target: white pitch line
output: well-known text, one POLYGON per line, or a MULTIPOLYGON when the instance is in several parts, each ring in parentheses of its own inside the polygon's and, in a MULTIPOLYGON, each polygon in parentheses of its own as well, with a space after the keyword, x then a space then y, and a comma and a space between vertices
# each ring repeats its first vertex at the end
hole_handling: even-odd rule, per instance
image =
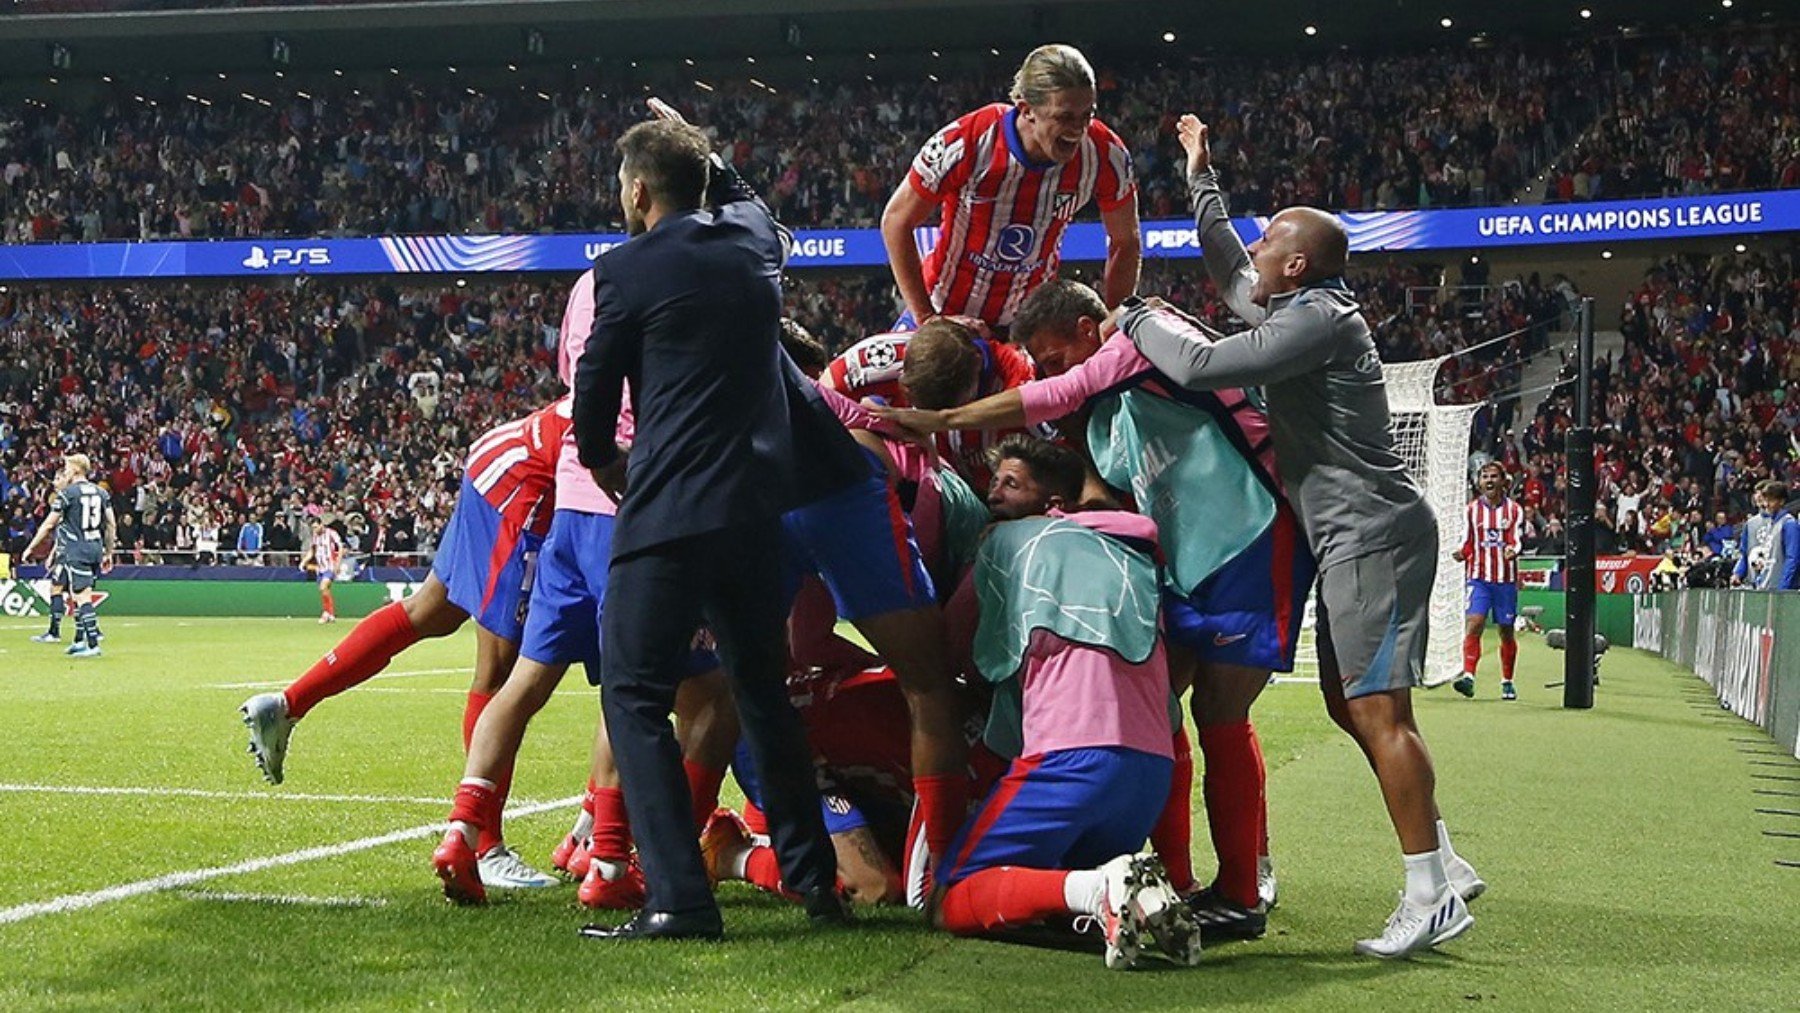
POLYGON ((0 793, 29 793, 116 796, 162 796, 233 800, 277 800, 321 802, 395 804, 426 804, 443 805, 444 798, 359 795, 347 794, 317 794, 243 791, 223 791, 177 788, 43 785, 27 783, 0 783, 0 793))
POLYGON ((388 902, 385 898, 343 897, 321 897, 296 895, 225 892, 201 890, 179 890, 175 895, 190 899, 207 901, 270 904, 275 905, 347 908, 385 907, 388 902))
MULTIPOLYGON (((378 680, 447 674, 468 673, 474 670, 470 667, 456 667, 392 672, 386 672, 373 676, 370 681, 378 680)), ((290 684, 291 680, 286 681, 268 681, 221 684, 210 684, 205 688, 216 689, 241 689, 284 688, 290 684)))
MULTIPOLYGON (((67 913, 157 892, 178 889, 221 877, 246 874, 369 850, 390 844, 428 837, 444 831, 445 824, 440 821, 379 835, 221 866, 174 873, 85 893, 64 895, 47 901, 27 903, 0 910, 0 925, 20 922, 43 915, 67 913)), ((507 810, 508 817, 519 818, 579 804, 581 795, 507 810)))

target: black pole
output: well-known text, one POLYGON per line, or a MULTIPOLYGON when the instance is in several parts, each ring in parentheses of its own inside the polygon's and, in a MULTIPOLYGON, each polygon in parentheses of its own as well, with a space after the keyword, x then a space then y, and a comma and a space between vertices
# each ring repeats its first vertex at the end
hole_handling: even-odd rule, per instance
POLYGON ((1593 441, 1592 372, 1594 359, 1593 298, 1582 298, 1578 319, 1578 368, 1574 424, 1566 437, 1567 505, 1567 551, 1564 571, 1566 626, 1564 708, 1592 708, 1597 660, 1593 652, 1596 596, 1594 518, 1596 490, 1593 441))

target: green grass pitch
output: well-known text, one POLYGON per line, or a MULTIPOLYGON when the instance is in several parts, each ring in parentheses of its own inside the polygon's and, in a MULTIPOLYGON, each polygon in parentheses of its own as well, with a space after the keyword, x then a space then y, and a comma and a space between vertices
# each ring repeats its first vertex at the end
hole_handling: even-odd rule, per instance
MULTIPOLYGON (((286 785, 270 789, 255 774, 235 708, 249 694, 285 683, 345 631, 298 620, 110 620, 104 658, 79 662, 26 640, 39 626, 0 619, 0 1009, 219 1008, 779 1009, 848 1006, 875 1009, 1134 1009, 1275 1004, 1288 1009, 1792 1009, 1800 999, 1800 868, 1800 841, 1762 831, 1800 832, 1800 819, 1756 814, 1755 808, 1800 809, 1752 790, 1800 791, 1800 781, 1755 780, 1752 774, 1800 776, 1755 729, 1720 712, 1693 677, 1631 650, 1608 654, 1594 711, 1560 710, 1560 656, 1527 637, 1518 703, 1498 702, 1491 644, 1478 700, 1421 693, 1420 708, 1457 844, 1491 884, 1470 934, 1435 953, 1392 964, 1352 956, 1352 939, 1379 929, 1401 880, 1398 858, 1373 780, 1352 744, 1328 724, 1311 686, 1272 686, 1255 713, 1269 763, 1274 850, 1283 899, 1264 941, 1210 948, 1201 968, 1108 973, 1094 956, 943 937, 903 910, 867 913, 854 931, 811 932, 797 912, 738 883, 722 887, 726 944, 610 945, 578 939, 573 886, 506 898, 484 910, 458 910, 443 902, 427 859, 461 766, 459 728, 473 639, 468 634, 415 647, 381 679, 318 707, 295 732, 286 785)), ((516 776, 516 804, 555 802, 578 792, 598 706, 577 675, 535 722, 516 776)), ((540 866, 573 814, 567 805, 510 821, 511 842, 540 866)), ((1196 819, 1201 873, 1209 872, 1203 819, 1196 819)))

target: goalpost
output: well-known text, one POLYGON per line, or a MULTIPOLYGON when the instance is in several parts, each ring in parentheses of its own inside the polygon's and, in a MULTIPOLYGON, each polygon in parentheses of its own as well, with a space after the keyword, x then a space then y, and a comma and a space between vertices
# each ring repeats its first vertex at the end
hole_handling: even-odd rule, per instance
MULTIPOLYGON (((1481 405, 1441 405, 1436 402, 1435 380, 1448 355, 1433 360, 1383 365, 1394 446, 1437 518, 1439 533, 1437 568, 1430 601, 1428 647, 1424 677, 1426 686, 1438 686, 1455 679, 1462 670, 1461 648, 1465 611, 1463 565, 1451 556, 1464 539, 1468 491, 1467 472, 1471 424, 1481 405)), ((1309 595, 1293 681, 1315 682, 1317 671, 1314 599, 1309 595)))
POLYGON ((1464 566, 1452 557, 1466 535, 1467 475, 1472 420, 1481 405, 1441 405, 1436 402, 1435 380, 1447 357, 1383 367, 1395 447, 1436 516, 1439 530, 1437 569, 1430 600, 1428 648, 1424 678, 1427 687, 1452 681, 1461 673, 1465 602, 1464 566))

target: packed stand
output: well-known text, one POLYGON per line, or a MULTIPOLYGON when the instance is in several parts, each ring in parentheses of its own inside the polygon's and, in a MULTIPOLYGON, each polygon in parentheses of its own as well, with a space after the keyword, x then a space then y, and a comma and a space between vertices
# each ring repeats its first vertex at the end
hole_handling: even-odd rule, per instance
MULTIPOLYGON (((1793 394, 1800 381, 1800 314, 1796 314, 1796 285, 1800 283, 1800 247, 1790 246, 1774 252, 1714 257, 1672 257, 1649 272, 1624 309, 1620 325, 1626 343, 1618 362, 1604 356, 1595 371, 1598 552, 1666 555, 1679 569, 1707 563, 1689 579, 1714 583, 1727 579, 1738 558, 1743 522, 1757 511, 1753 493, 1760 482, 1771 479, 1800 487, 1800 452, 1795 443, 1800 407, 1793 394)), ((1538 551, 1555 554, 1563 548, 1566 483, 1561 467, 1564 436, 1572 420, 1572 389, 1564 388, 1544 403, 1506 455, 1525 474, 1521 495, 1540 535, 1538 551)))
POLYGON ((0 299, 0 517, 7 551, 17 554, 42 515, 62 452, 88 452, 115 498, 122 561, 157 561, 159 551, 184 550, 173 560, 236 561, 240 543, 271 554, 300 550, 312 515, 337 520, 357 553, 377 558, 431 551, 451 510, 465 448, 486 426, 544 403, 553 390, 551 352, 566 290, 559 283, 513 282, 482 289, 398 288, 382 282, 261 287, 159 286, 14 290, 0 299))
MULTIPOLYGON (((6 242, 286 235, 326 236, 451 232, 607 231, 620 223, 611 144, 625 127, 643 117, 639 93, 581 75, 525 67, 520 88, 482 91, 453 83, 418 86, 386 74, 355 89, 344 79, 308 85, 310 98, 231 95, 203 104, 172 92, 141 102, 122 84, 105 107, 76 112, 38 104, 14 105, 0 113, 0 202, 6 242)), ((1504 201, 1518 192, 1612 102, 1609 87, 1631 94, 1635 79, 1608 73, 1616 42, 1570 42, 1533 48, 1497 47, 1416 55, 1196 60, 1176 65, 1129 65, 1102 72, 1100 114, 1121 134, 1136 156, 1145 217, 1182 217, 1172 116, 1193 106, 1212 123, 1218 164, 1238 212, 1261 214, 1301 202, 1348 209, 1405 208, 1504 201)), ((692 114, 762 189, 782 220, 797 226, 872 227, 919 144, 956 112, 1005 96, 1004 76, 946 76, 940 81, 832 83, 777 91, 722 81, 709 93, 680 84, 692 114)), ((1786 48, 1765 53, 1752 76, 1764 88, 1725 104, 1730 123, 1705 123, 1701 135, 1753 119, 1763 148, 1793 133, 1769 122, 1787 100, 1768 93, 1794 86, 1770 65, 1786 48)), ((1688 63, 1674 43, 1645 44, 1642 61, 1688 63)), ((1697 109, 1672 97, 1670 109, 1697 109)))
POLYGON ((1617 64, 1602 69, 1608 76, 1604 111, 1551 178, 1547 199, 1561 201, 1685 195, 1800 186, 1800 76, 1796 76, 1797 40, 1793 31, 1706 37, 1694 44, 1623 51, 1617 64))

